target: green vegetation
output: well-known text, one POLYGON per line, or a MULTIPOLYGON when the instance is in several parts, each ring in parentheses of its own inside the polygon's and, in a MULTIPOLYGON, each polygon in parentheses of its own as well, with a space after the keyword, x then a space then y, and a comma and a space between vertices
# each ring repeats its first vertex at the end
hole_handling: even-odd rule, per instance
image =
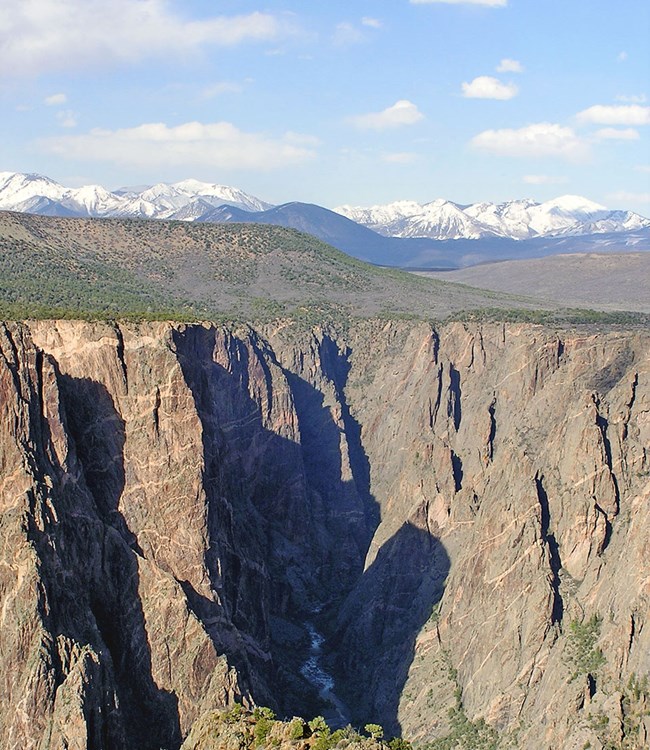
POLYGON ((449 680, 455 685, 454 693, 455 705, 449 710, 450 730, 448 734, 425 745, 423 750, 496 750, 499 746, 499 734, 481 718, 475 721, 471 721, 466 714, 462 699, 462 690, 459 683, 457 670, 451 664, 450 655, 446 654, 449 680))
POLYGON ((121 317, 135 320, 172 319, 181 321, 197 320, 206 309, 161 291, 155 284, 138 278, 127 270, 90 258, 68 258, 65 263, 60 253, 48 246, 39 247, 36 253, 33 244, 22 241, 4 239, 0 248, 0 318, 42 318, 46 317, 88 319, 121 317))
POLYGON ((371 723, 365 725, 364 730, 370 737, 378 741, 383 739, 384 730, 380 725, 371 723))
POLYGON ((284 721, 277 718, 269 708, 259 707, 249 710, 236 703, 231 709, 212 712, 199 719, 193 727, 188 738, 191 747, 235 746, 243 750, 259 750, 272 748, 310 750, 401 750, 412 750, 410 743, 398 737, 385 744, 383 728, 376 724, 368 724, 365 728, 366 736, 349 726, 332 732, 323 716, 318 716, 306 723, 300 716, 284 721))
POLYGON ((574 680, 583 675, 595 675, 605 663, 605 657, 600 648, 596 647, 596 642, 600 636, 602 617, 595 613, 587 620, 582 622, 574 620, 570 623, 566 648, 566 659, 569 666, 572 671, 570 681, 574 680))
POLYGON ((587 725, 595 734, 603 750, 635 750, 643 746, 642 733, 643 723, 650 714, 650 688, 648 675, 640 677, 633 673, 625 686, 618 686, 617 692, 620 696, 620 706, 622 717, 622 737, 619 717, 614 714, 614 721, 610 721, 610 717, 601 710, 587 715, 587 725))
POLYGON ((610 312, 576 308, 559 308, 550 310, 512 307, 506 308, 487 307, 460 311, 453 314, 450 318, 464 322, 490 322, 527 323, 549 325, 584 324, 631 325, 647 325, 650 321, 650 315, 635 312, 619 311, 610 312))
POLYGON ((650 679, 648 673, 640 677, 633 673, 630 677, 627 685, 623 692, 622 707, 623 711, 624 749, 638 747, 643 722, 650 714, 650 679))
POLYGON ((60 318, 194 321, 198 320, 267 322, 282 319, 306 326, 328 323, 342 327, 352 318, 378 318, 406 320, 517 321, 544 323, 636 324, 649 321, 650 316, 561 309, 549 302, 548 309, 539 310, 539 302, 375 266, 357 260, 304 233, 282 227, 257 224, 212 224, 111 219, 74 219, 0 213, 0 319, 60 318))

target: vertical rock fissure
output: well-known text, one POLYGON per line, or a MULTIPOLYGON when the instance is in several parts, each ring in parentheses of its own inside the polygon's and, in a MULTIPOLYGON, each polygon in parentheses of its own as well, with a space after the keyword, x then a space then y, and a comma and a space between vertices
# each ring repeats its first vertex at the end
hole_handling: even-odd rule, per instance
POLYGON ((451 363, 449 366, 449 375, 450 379, 448 407, 447 415, 452 418, 455 430, 458 431, 460 427, 462 415, 461 398, 461 382, 460 373, 451 363))
POLYGON ((456 493, 460 492, 462 488, 463 472, 462 458, 451 449, 451 461, 455 490, 456 493))
POLYGON ((438 368, 436 381, 437 385, 435 402, 432 409, 431 405, 431 401, 429 398, 429 426, 432 432, 434 429, 442 398, 443 365, 441 363, 438 368))
POLYGON ((487 451, 488 458, 492 461, 494 454, 494 441, 496 436, 497 426, 495 415, 497 399, 495 394, 488 409, 490 421, 489 425, 489 429, 487 451))
POLYGON ((552 624, 558 624, 562 621, 564 605, 560 590, 560 573, 562 566, 559 551, 559 547, 554 534, 550 532, 550 508, 547 494, 543 485, 543 475, 537 471, 535 479, 538 500, 540 507, 540 517, 542 541, 547 545, 551 575, 550 580, 553 593, 553 601, 551 617, 552 624))
POLYGON ((126 361, 125 356, 125 350, 123 333, 119 325, 120 324, 115 324, 115 328, 114 328, 117 340, 116 349, 117 358, 121 368, 124 379, 124 383, 127 390, 128 390, 128 378, 126 361))
POLYGON ((635 372, 632 381, 630 398, 627 404, 627 413, 623 423, 622 439, 625 440, 628 435, 628 427, 632 412, 636 399, 637 390, 639 382, 639 376, 638 372, 635 372))
POLYGON ((607 418, 602 415, 598 410, 600 404, 598 399, 594 398, 594 403, 596 407, 596 424, 601 433, 605 455, 606 463, 610 473, 614 490, 615 510, 613 515, 617 515, 620 509, 620 492, 617 478, 613 468, 612 451, 611 444, 607 433, 609 424, 607 418))

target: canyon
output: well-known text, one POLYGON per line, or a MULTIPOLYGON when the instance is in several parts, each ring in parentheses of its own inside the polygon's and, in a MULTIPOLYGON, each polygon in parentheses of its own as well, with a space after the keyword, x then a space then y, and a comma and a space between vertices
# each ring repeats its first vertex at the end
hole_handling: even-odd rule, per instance
POLYGON ((303 666, 317 654, 319 675, 332 675, 336 700, 356 727, 372 721, 422 747, 453 747, 470 728, 502 747, 568 748, 645 747, 650 741, 650 605, 650 334, 645 327, 546 326, 529 324, 366 319, 330 327, 285 321, 232 325, 44 320, 0 324, 0 677, 4 700, 0 715, 0 746, 19 750, 176 750, 206 712, 238 703, 269 706, 282 716, 313 716, 329 709, 303 666))

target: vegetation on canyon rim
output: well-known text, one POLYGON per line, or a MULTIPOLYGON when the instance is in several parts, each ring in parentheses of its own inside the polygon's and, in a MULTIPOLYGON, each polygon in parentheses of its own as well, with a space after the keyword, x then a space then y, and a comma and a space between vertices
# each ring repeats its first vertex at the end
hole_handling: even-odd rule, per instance
POLYGON ((344 326, 352 318, 373 316, 394 319, 444 320, 448 319, 545 323, 646 323, 650 317, 642 314, 569 309, 521 296, 498 293, 375 266, 359 261, 302 232, 275 226, 235 224, 218 225, 123 220, 67 219, 0 212, 0 319, 173 320, 178 322, 240 320, 259 322, 286 318, 308 325, 330 320, 344 326))
POLYGON ((260 748, 315 750, 412 750, 411 743, 401 738, 385 739, 381 725, 369 723, 361 730, 357 730, 350 725, 333 731, 321 715, 307 721, 300 717, 282 720, 268 707, 257 707, 250 710, 237 703, 229 709, 210 712, 198 721, 183 746, 184 750, 196 750, 229 746, 235 737, 241 750, 253 750, 260 748))

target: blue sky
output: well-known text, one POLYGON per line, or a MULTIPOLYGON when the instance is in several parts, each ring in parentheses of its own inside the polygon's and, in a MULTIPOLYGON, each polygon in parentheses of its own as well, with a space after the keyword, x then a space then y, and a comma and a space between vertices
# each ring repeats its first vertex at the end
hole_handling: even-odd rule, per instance
POLYGON ((650 3, 646 0, 354 0, 321 3, 302 0, 3 0, 0 9, 0 170, 41 172, 71 187, 96 182, 109 188, 193 178, 235 186, 273 203, 302 199, 330 207, 342 204, 367 205, 401 199, 428 201, 442 197, 461 203, 529 197, 542 200, 566 193, 580 194, 614 208, 629 208, 650 216, 650 3))

